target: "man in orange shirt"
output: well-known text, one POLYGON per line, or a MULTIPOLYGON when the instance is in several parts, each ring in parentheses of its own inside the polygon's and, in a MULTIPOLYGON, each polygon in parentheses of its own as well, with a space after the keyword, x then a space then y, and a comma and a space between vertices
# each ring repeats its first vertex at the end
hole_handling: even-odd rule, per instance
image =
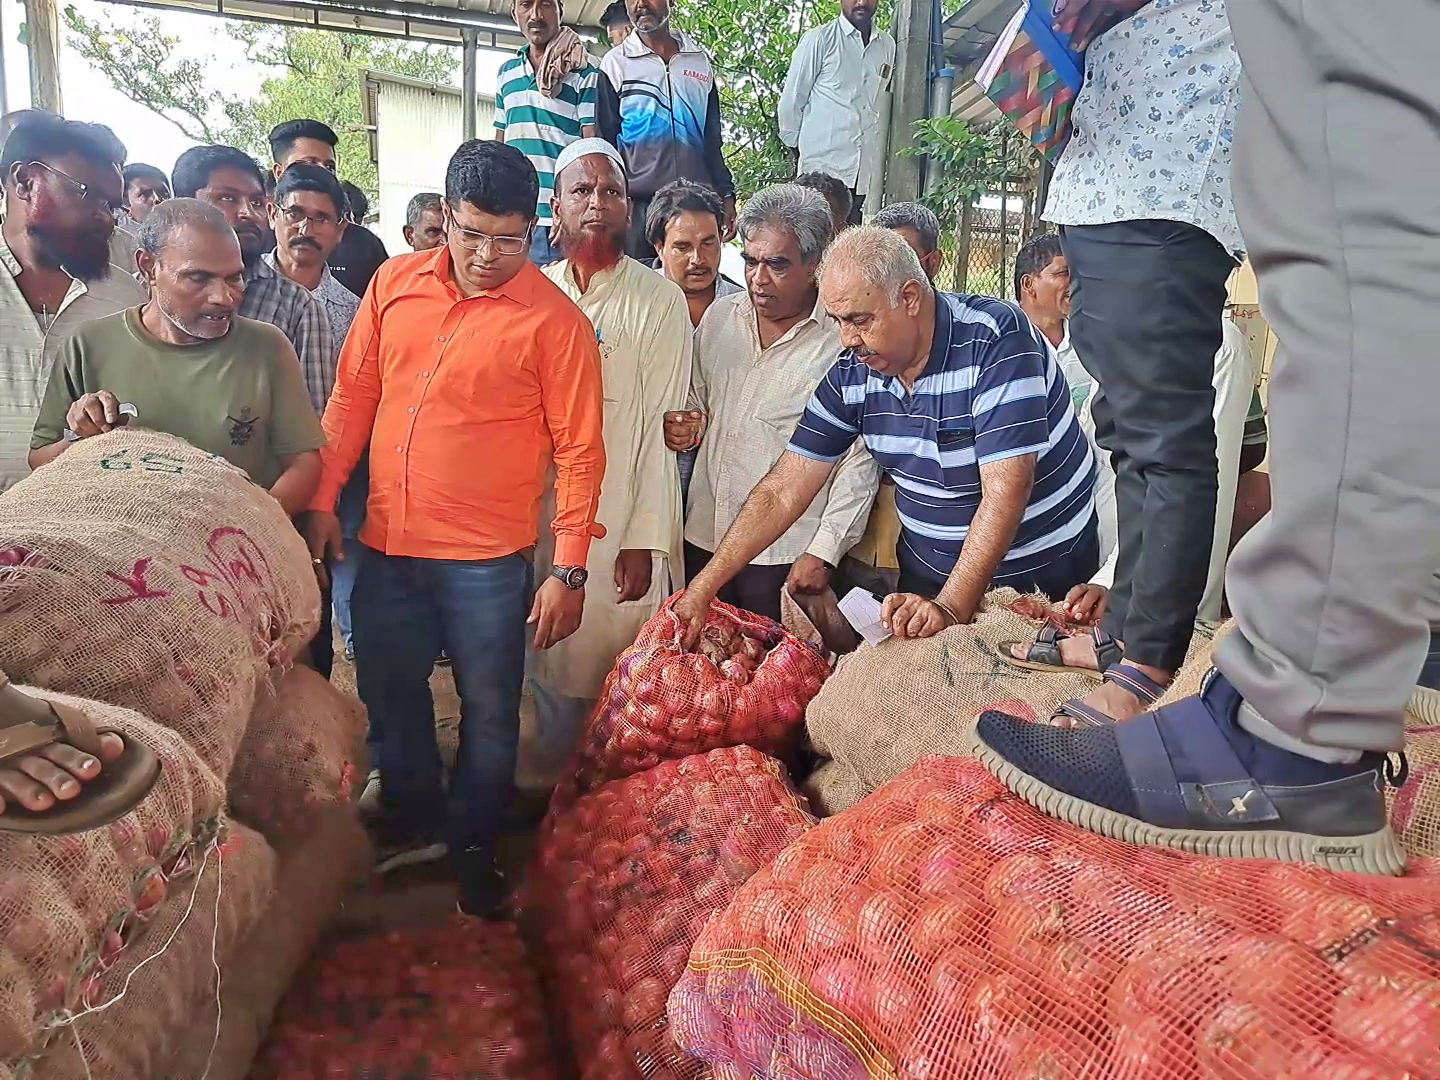
POLYGON ((515 770, 527 622, 537 649, 547 649, 575 631, 581 619, 589 542, 605 533, 595 521, 604 469, 601 365, 595 330, 578 308, 526 258, 538 196, 538 174, 519 149, 478 139, 460 146, 448 165, 444 209, 448 240, 444 247, 390 259, 378 272, 351 327, 324 420, 323 476, 305 529, 314 557, 343 557, 335 500, 364 451, 370 449, 369 495, 352 610, 358 690, 378 731, 381 783, 379 870, 451 854, 462 886, 461 910, 489 918, 501 917, 505 887, 493 860, 494 841, 515 770), (460 749, 445 792, 437 749, 428 676, 442 648, 451 657, 461 704, 460 749), (537 590, 533 588, 533 559, 542 486, 552 458, 556 469, 555 568, 537 590))

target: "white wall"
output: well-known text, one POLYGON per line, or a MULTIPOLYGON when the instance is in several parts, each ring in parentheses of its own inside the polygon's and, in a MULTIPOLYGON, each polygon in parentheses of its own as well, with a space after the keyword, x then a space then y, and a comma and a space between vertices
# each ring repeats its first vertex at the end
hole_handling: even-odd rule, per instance
MULTIPOLYGON (((378 222, 374 227, 392 256, 409 250, 403 239, 406 206, 413 195, 422 191, 443 192, 445 172, 450 157, 461 142, 462 122, 461 94, 384 81, 380 83, 376 113, 378 170, 378 222)), ((477 138, 493 138, 494 103, 482 96, 477 108, 477 138)))

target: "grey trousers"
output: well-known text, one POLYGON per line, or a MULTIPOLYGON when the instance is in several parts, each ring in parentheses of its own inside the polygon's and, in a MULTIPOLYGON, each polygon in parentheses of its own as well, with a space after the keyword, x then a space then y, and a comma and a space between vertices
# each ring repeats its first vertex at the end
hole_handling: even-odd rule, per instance
POLYGON ((1402 709, 1426 657, 1429 621, 1439 615, 1435 571, 1440 565, 1440 355, 1435 342, 1440 296, 1440 77, 1432 45, 1440 36, 1440 1, 1390 0, 1380 7, 1351 0, 1243 0, 1228 7, 1246 78, 1235 151, 1233 195, 1258 280, 1263 311, 1282 344, 1269 389, 1273 510, 1236 548, 1226 586, 1239 629, 1217 649, 1216 664, 1261 716, 1287 734, 1317 746, 1383 752, 1403 744, 1402 709))

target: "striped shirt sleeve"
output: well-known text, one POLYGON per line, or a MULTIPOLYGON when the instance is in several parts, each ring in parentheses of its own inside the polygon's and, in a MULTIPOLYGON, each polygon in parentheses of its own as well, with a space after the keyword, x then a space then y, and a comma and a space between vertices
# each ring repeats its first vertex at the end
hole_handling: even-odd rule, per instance
POLYGON ((999 334, 990 342, 976 341, 978 371, 973 394, 972 412, 975 426, 975 447, 977 463, 981 465, 1007 458, 1043 452, 1049 444, 1050 429, 1047 414, 1047 353, 1028 320, 1018 316, 1001 323, 999 334))
POLYGON ((829 370, 813 394, 786 449, 813 460, 831 462, 839 460, 851 446, 860 433, 860 422, 865 389, 864 384, 852 385, 842 371, 842 363, 837 362, 829 370))
POLYGON ((594 126, 597 122, 598 82, 601 75, 600 70, 592 65, 586 69, 581 80, 581 88, 577 117, 581 126, 594 126))
POLYGON ((497 73, 494 117, 492 127, 497 132, 502 132, 506 129, 505 87, 508 74, 509 63, 507 62, 497 73))

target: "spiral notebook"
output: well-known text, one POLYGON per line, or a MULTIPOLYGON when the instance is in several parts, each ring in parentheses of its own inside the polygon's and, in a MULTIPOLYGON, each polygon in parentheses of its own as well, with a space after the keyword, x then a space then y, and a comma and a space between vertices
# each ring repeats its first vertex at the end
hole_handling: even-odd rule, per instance
POLYGON ((1084 56, 1072 48, 1066 36, 1053 30, 1053 0, 1030 0, 1019 9, 999 37, 974 80, 1001 111, 1038 150, 1053 162, 1058 158, 1070 134, 1070 110, 1084 80, 1084 56))

